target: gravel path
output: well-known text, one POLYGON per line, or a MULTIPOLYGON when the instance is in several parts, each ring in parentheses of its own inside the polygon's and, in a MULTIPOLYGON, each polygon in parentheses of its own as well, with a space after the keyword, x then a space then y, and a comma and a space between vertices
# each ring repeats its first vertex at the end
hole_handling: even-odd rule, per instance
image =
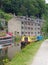
POLYGON ((34 58, 34 59, 31 65, 48 65, 48 39, 46 40, 42 43, 42 44, 35 57, 34 58))

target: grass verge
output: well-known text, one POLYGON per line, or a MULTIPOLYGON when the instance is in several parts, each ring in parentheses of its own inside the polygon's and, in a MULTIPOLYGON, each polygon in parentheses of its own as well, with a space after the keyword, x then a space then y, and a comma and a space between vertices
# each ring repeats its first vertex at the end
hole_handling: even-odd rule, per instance
POLYGON ((39 42, 34 42, 26 46, 27 47, 22 50, 20 51, 22 52, 17 53, 15 57, 11 60, 12 61, 7 64, 5 65, 30 65, 30 64, 33 59, 33 58, 35 55, 40 46, 42 42, 43 41, 37 41, 39 42))

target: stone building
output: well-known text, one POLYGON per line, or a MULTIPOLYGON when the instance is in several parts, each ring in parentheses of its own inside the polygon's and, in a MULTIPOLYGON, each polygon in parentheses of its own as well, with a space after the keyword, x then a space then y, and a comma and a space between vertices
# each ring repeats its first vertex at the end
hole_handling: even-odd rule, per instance
POLYGON ((26 36, 30 35, 29 36, 37 35, 35 36, 41 35, 41 28, 43 21, 42 19, 29 17, 23 16, 15 16, 10 20, 8 22, 8 32, 12 32, 14 36, 15 35, 19 35, 21 36, 24 35, 28 35, 26 36))

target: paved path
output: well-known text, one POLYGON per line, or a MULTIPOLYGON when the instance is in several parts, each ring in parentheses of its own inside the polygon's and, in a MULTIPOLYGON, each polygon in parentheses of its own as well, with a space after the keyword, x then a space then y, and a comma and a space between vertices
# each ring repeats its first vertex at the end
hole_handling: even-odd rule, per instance
POLYGON ((35 57, 31 65, 48 65, 48 39, 46 40, 42 43, 42 44, 35 57))

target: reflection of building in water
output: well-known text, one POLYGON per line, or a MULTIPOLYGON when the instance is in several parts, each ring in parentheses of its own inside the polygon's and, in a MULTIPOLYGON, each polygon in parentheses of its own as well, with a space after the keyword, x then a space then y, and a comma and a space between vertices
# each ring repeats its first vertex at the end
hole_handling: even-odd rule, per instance
POLYGON ((21 35, 19 36, 26 35, 31 35, 29 36, 36 35, 40 35, 41 33, 41 28, 43 20, 38 18, 27 17, 23 16, 14 16, 14 18, 13 18, 9 21, 8 22, 8 31, 13 33, 15 35, 21 35))

